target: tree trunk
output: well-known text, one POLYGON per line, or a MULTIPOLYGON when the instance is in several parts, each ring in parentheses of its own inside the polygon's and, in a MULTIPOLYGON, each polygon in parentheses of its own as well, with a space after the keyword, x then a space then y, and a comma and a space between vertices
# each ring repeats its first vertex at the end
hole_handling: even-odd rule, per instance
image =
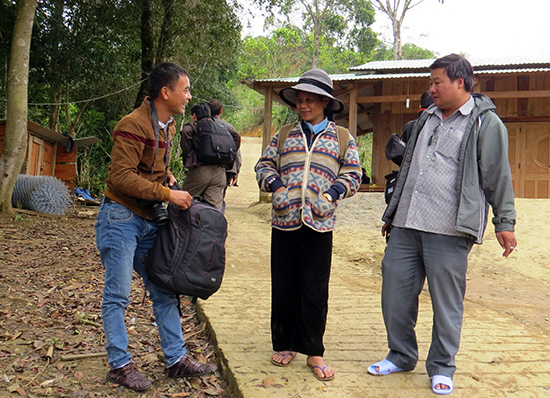
POLYGON ((399 60, 403 59, 402 51, 401 36, 401 25, 400 21, 394 20, 392 20, 392 24, 394 40, 394 59, 399 60))
POLYGON ((159 39, 156 60, 157 64, 165 61, 167 52, 171 41, 173 37, 173 22, 172 17, 176 11, 174 5, 174 0, 163 0, 164 10, 164 16, 159 39))
POLYGON ((17 5, 18 9, 12 39, 8 77, 6 117, 6 131, 3 149, 0 158, 0 211, 12 213, 11 198, 15 183, 23 165, 27 148, 27 126, 28 80, 31 36, 37 0, 18 0, 17 5))
POLYGON ((141 56, 142 82, 136 98, 135 108, 139 107, 146 96, 148 84, 147 79, 149 72, 152 70, 155 63, 154 56, 154 44, 153 31, 151 17, 151 5, 149 0, 142 0, 141 3, 142 12, 141 19, 141 38, 142 52, 141 56))
POLYGON ((317 68, 319 56, 320 54, 320 37, 321 35, 319 23, 318 24, 317 20, 314 26, 314 51, 312 64, 312 68, 317 68))
POLYGON ((61 101, 61 94, 59 86, 56 81, 51 83, 50 90, 50 102, 53 104, 49 106, 49 121, 48 126, 51 130, 61 134, 60 119, 60 105, 58 105, 61 101))

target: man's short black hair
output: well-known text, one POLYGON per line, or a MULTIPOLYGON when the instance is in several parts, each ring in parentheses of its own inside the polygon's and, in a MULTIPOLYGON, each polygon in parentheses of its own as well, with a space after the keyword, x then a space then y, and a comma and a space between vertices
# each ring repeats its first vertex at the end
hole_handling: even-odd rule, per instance
POLYGON ((428 107, 434 103, 431 93, 428 91, 427 91, 423 93, 421 97, 421 108, 424 109, 428 108, 428 107))
POLYGON ((222 102, 216 99, 212 100, 211 100, 208 105, 209 105, 211 111, 211 115, 214 116, 218 116, 221 114, 223 107, 222 102))
POLYGON ((177 64, 167 62, 158 64, 150 73, 148 79, 149 91, 149 95, 152 99, 156 99, 159 96, 161 88, 165 86, 173 89, 176 82, 183 76, 189 77, 189 76, 186 70, 177 64))
POLYGON ((211 111, 209 105, 206 103, 198 103, 200 104, 195 104, 191 109, 191 114, 196 116, 197 120, 200 120, 204 118, 211 117, 211 111))
POLYGON ((430 70, 442 68, 453 83, 458 78, 464 78, 465 91, 469 92, 472 90, 474 83, 474 76, 473 69, 469 61, 463 57, 457 54, 451 54, 440 58, 430 65, 430 70))

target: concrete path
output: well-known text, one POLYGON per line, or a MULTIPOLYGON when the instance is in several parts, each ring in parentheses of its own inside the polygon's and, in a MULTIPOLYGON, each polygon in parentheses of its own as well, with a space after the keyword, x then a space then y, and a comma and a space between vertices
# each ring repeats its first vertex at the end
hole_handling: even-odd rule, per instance
MULTIPOLYGON (((300 355, 287 367, 275 367, 270 362, 271 351, 270 334, 270 282, 269 259, 270 242, 269 205, 257 204, 258 194, 254 178, 253 167, 260 154, 260 139, 243 137, 243 153, 244 163, 238 188, 228 189, 226 214, 229 224, 229 236, 227 242, 227 267, 221 290, 208 300, 200 302, 202 310, 217 341, 229 378, 233 381, 234 397, 257 398, 276 397, 301 398, 312 397, 407 397, 434 397, 423 361, 427 353, 431 330, 431 307, 428 295, 422 293, 417 331, 421 360, 414 371, 382 377, 369 376, 366 371, 367 366, 385 357, 387 350, 385 331, 380 308, 380 294, 381 278, 375 267, 367 267, 334 254, 331 280, 328 321, 325 337, 325 360, 335 369, 336 378, 329 382, 319 382, 305 365, 306 356, 300 355)), ((506 313, 492 311, 480 305, 466 302, 466 306, 461 348, 457 360, 458 371, 455 376, 455 390, 451 396, 472 398, 487 397, 550 397, 550 335, 524 325, 506 313)))

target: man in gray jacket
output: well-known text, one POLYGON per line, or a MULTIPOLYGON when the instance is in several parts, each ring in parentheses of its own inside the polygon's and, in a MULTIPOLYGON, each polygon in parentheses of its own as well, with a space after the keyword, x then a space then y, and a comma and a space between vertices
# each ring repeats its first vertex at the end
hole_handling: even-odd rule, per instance
POLYGON ((459 55, 452 54, 436 60, 431 66, 430 89, 434 102, 418 119, 413 129, 406 149, 393 196, 383 216, 383 236, 391 227, 391 234, 382 264, 382 308, 390 350, 387 358, 367 368, 370 374, 382 375, 414 369, 418 360, 418 348, 414 329, 418 313, 418 298, 427 277, 432 301, 434 320, 431 345, 426 362, 427 373, 432 380, 432 391, 437 394, 450 394, 453 389, 453 376, 456 369, 455 356, 459 347, 466 280, 467 257, 474 243, 480 243, 487 224, 488 208, 491 204, 494 216, 492 220, 498 241, 504 250, 503 256, 507 257, 517 246, 514 230, 516 216, 510 168, 508 160, 507 130, 494 111, 495 107, 489 98, 481 94, 470 93, 473 86, 473 70, 469 62, 459 55))

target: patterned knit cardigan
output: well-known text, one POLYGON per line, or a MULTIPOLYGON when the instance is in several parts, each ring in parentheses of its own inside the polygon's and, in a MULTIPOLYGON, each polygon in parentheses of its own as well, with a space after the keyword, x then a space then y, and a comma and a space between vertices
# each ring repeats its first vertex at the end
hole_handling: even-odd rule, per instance
POLYGON ((335 122, 330 122, 325 130, 317 134, 311 147, 308 151, 307 140, 300 123, 296 124, 290 132, 281 150, 280 157, 280 168, 277 167, 278 159, 278 132, 273 138, 255 167, 259 186, 262 191, 268 191, 268 186, 275 177, 280 177, 287 189, 273 194, 272 203, 272 226, 277 229, 290 231, 300 228, 302 223, 319 232, 325 232, 333 230, 335 225, 335 212, 337 205, 337 201, 330 203, 322 194, 328 190, 334 183, 338 183, 345 187, 345 191, 341 198, 351 197, 357 192, 361 178, 361 168, 355 141, 350 133, 344 160, 339 159, 338 141, 335 122))

